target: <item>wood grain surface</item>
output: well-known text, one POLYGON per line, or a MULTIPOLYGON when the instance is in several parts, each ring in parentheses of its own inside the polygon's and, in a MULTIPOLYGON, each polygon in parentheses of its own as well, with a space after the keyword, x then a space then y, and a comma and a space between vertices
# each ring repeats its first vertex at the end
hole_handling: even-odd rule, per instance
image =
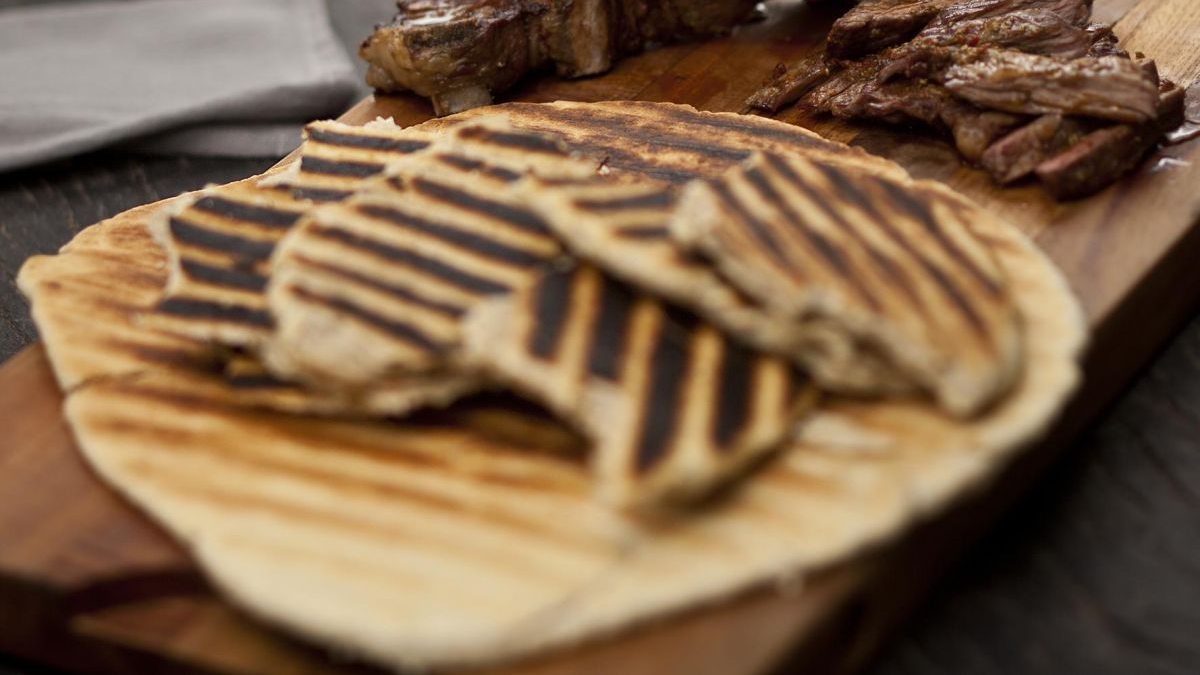
MULTIPOLYGON (((927 135, 796 118, 808 127, 896 159, 920 176, 940 178, 1003 212, 1046 248, 1072 279, 1098 332, 1088 367, 1089 387, 1051 439, 1012 467, 993 490, 914 532, 902 543, 826 573, 797 594, 760 593, 640 631, 633 635, 506 672, 761 672, 776 667, 807 666, 821 673, 860 668, 969 543, 1011 505, 1112 398, 1196 304, 1200 177, 1196 144, 1170 149, 1125 183, 1088 202, 1054 205, 1033 187, 994 192, 979 173, 961 166, 946 144, 927 135)), ((1132 414, 1132 422, 1111 422, 1092 434, 1027 507, 972 557, 973 568, 921 628, 909 628, 877 668, 884 673, 987 672, 1196 672, 1197 612, 1197 473, 1189 463, 1197 420, 1186 397, 1137 404, 1144 382, 1113 419, 1132 414)), ((57 395, 38 350, 22 352, 0 371, 0 557, 0 609, 16 619, 0 626, 0 649, 73 670, 131 672, 162 668, 187 672, 332 672, 346 665, 267 631, 236 614, 205 590, 181 551, 94 480, 73 453, 57 411, 57 395)), ((143 201, 208 182, 252 173, 259 168, 236 162, 188 162, 176 173, 161 166, 94 159, 6 179, 0 189, 0 266, 6 275, 1 349, 11 351, 33 336, 10 281, 25 254, 53 250, 82 225, 143 201)), ((631 98, 684 101, 710 109, 735 109, 779 59, 812 50, 832 14, 786 2, 784 19, 746 28, 736 39, 667 48, 624 62, 609 76, 567 83, 549 79, 531 83, 513 95, 524 100, 631 98)), ((1190 0, 1097 0, 1097 16, 1114 21, 1130 45, 1159 57, 1165 73, 1187 83, 1199 74, 1200 6, 1190 0)), ((394 97, 369 104, 352 113, 360 121, 383 112, 409 124, 428 115, 427 105, 394 97)), ((1172 351, 1163 377, 1192 373, 1191 385, 1174 385, 1194 395, 1200 376, 1194 348, 1172 351)))

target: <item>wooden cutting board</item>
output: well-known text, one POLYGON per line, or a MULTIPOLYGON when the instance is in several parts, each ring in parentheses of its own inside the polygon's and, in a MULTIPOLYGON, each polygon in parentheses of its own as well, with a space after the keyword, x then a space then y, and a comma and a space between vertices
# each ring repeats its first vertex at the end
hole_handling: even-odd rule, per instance
MULTIPOLYGON (((1200 269, 1200 141, 1169 148, 1153 156, 1139 173, 1084 202, 1055 204, 1033 186, 997 191, 979 171, 962 166, 950 146, 926 134, 804 118, 786 111, 780 117, 901 162, 916 175, 942 180, 1010 218, 1060 264, 1081 299, 1095 333, 1084 390, 1046 441, 1022 456, 987 490, 893 544, 820 573, 799 590, 763 589, 725 604, 679 616, 611 640, 494 672, 554 674, 665 672, 759 674, 788 663, 825 674, 859 668, 964 549, 1028 488, 1073 436, 1092 421, 1197 305, 1200 269)), ((97 481, 78 456, 60 413, 61 396, 36 345, 0 367, 0 649, 41 663, 86 672, 328 673, 363 670, 263 628, 225 605, 208 588, 187 557, 167 536, 97 481)), ((794 2, 773 2, 770 20, 742 28, 734 38, 662 49, 624 61, 609 75, 580 81, 537 80, 505 98, 526 101, 632 99, 689 103, 704 110, 735 111, 778 62, 814 52, 836 14, 794 2)), ((1096 20, 1114 22, 1126 46, 1157 58, 1162 74, 1186 85, 1200 76, 1200 4, 1192 0, 1096 0, 1096 20)), ((406 126, 430 117, 429 105, 411 97, 382 97, 365 100, 343 118, 357 124, 383 114, 406 126)))

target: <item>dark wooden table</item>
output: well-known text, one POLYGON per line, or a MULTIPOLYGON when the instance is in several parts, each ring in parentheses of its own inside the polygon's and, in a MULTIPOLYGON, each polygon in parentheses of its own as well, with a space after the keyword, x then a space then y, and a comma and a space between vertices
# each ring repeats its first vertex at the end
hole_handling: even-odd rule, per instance
MULTIPOLYGON (((1107 673, 1188 674, 1200 672, 1200 317, 1184 331, 1098 427, 1083 438, 1029 499, 974 551, 923 612, 913 618, 873 668, 876 675, 1007 673, 1107 673)), ((223 182, 257 173, 275 161, 135 157, 105 152, 0 177, 0 361, 37 338, 27 308, 13 281, 21 262, 32 254, 53 252, 83 227, 128 208, 214 182, 223 182)), ((26 668, 0 661, 0 675, 26 668)))

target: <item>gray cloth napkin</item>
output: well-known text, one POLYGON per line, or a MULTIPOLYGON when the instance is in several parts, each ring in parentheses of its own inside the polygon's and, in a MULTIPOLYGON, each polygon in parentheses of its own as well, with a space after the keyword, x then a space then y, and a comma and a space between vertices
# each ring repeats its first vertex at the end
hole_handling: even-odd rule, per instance
MULTIPOLYGON (((323 0, 140 0, 121 2, 61 3, 0 11, 0 170, 12 169, 120 143, 143 150, 188 154, 280 157, 298 144, 300 124, 315 118, 337 115, 361 93, 361 77, 334 29, 323 0)), ((360 40, 371 27, 363 22, 379 20, 395 7, 390 0, 331 0, 347 39, 360 40)))

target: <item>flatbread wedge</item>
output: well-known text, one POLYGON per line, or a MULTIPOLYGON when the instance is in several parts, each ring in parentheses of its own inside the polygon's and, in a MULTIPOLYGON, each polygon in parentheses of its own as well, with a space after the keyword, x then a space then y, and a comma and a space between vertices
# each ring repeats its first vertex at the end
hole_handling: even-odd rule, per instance
POLYGON ((553 180, 532 176, 518 184, 530 205, 535 208, 571 253, 590 261, 631 284, 686 307, 753 347, 790 358, 812 375, 824 390, 861 395, 900 394, 916 390, 913 381, 885 360, 866 349, 833 320, 810 318, 802 322, 777 318, 721 277, 709 262, 687 251, 670 237, 669 225, 678 204, 678 190, 657 180, 553 180))
POLYGON ((154 311, 146 313, 144 321, 156 328, 230 346, 253 347, 264 342, 275 324, 266 309, 264 294, 269 260, 277 243, 312 205, 344 199, 366 178, 382 173, 390 160, 428 147, 430 137, 419 132, 403 130, 388 121, 381 120, 360 128, 333 122, 316 122, 305 128, 306 139, 297 162, 265 178, 205 189, 194 195, 179 198, 155 214, 151 228, 168 255, 170 281, 154 311))
POLYGON ((553 136, 513 129, 505 124, 473 124, 456 127, 426 150, 390 164, 387 176, 364 185, 349 199, 313 209, 280 245, 273 259, 267 301, 276 328, 261 353, 270 370, 283 378, 334 387, 361 389, 399 373, 421 373, 453 367, 463 314, 479 299, 520 289, 551 261, 562 255, 562 249, 539 215, 508 188, 529 171, 545 171, 554 175, 595 176, 596 164, 577 159, 553 136))
POLYGON ((709 257, 725 278, 783 319, 801 322, 813 316, 834 321, 910 374, 950 412, 962 416, 974 415, 1005 393, 1019 371, 1022 355, 1020 317, 1002 272, 988 248, 972 231, 991 216, 977 207, 946 198, 928 184, 862 173, 797 155, 761 153, 717 179, 690 184, 670 225, 676 239, 709 257))
POLYGON ((603 501, 623 507, 702 497, 781 443, 797 419, 818 397, 807 376, 785 360, 748 349, 691 314, 619 282, 592 266, 584 264, 548 271, 525 290, 479 304, 464 320, 464 349, 466 362, 523 392, 575 423, 592 442, 592 466, 597 478, 597 492, 603 501))

